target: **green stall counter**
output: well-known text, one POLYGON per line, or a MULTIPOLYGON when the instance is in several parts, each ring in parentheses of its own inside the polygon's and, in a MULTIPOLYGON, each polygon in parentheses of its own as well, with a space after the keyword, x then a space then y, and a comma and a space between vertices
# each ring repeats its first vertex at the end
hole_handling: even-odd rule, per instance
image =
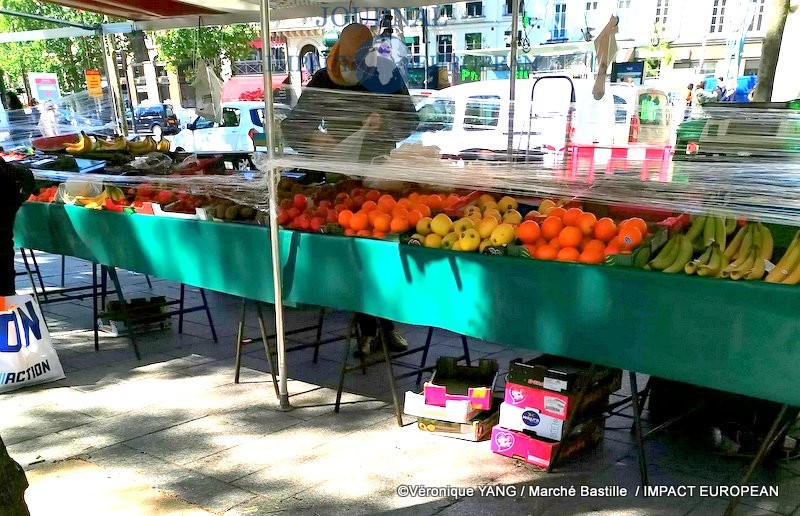
MULTIPOLYGON (((800 406, 800 317, 800 287, 667 274, 622 267, 596 266, 454 252, 403 245, 387 241, 282 231, 280 246, 285 300, 291 303, 329 306, 344 310, 364 312, 413 325, 434 326, 497 343, 591 361, 727 391, 800 406)), ((28 202, 20 212, 16 228, 17 245, 60 254, 66 254, 223 292, 271 302, 273 294, 270 268, 269 231, 264 227, 118 214, 28 202)))

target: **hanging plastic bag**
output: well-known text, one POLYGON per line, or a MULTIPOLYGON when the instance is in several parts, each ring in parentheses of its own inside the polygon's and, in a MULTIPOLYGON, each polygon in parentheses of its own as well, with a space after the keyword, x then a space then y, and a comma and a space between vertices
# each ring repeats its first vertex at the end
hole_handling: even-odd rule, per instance
POLYGON ((218 123, 222 122, 222 115, 221 100, 223 84, 212 68, 204 59, 197 62, 197 71, 195 84, 196 94, 196 114, 206 119, 218 123))
POLYGON ((58 380, 65 377, 63 370, 56 352, 52 345, 50 334, 36 300, 30 295, 0 297, 0 393, 7 392, 24 387, 58 380))

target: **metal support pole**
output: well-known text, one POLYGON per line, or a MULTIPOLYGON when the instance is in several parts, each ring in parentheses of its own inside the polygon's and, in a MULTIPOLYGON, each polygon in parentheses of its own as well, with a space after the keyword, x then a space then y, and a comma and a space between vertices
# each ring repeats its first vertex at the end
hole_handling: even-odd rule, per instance
POLYGON ((424 89, 430 89, 429 66, 428 32, 427 13, 427 7, 420 7, 420 13, 422 17, 422 42, 424 50, 424 89))
POLYGON ((104 33, 101 27, 97 33, 101 41, 103 50, 106 75, 108 82, 108 88, 111 96, 114 115, 114 121, 118 133, 126 137, 128 135, 126 119, 121 94, 121 89, 117 72, 115 53, 115 47, 112 40, 108 39, 114 37, 104 33))
POLYGON ((519 14, 520 0, 512 0, 512 16, 511 39, 511 47, 508 65, 510 69, 509 98, 508 144, 507 151, 507 159, 510 165, 513 161, 514 129, 514 115, 516 70, 517 58, 518 34, 519 14))
MULTIPOLYGON (((282 286, 280 259, 279 232, 277 208, 278 204, 277 189, 279 174, 275 167, 270 166, 268 181, 270 232, 270 236, 274 291, 275 327, 277 349, 279 384, 279 398, 281 410, 291 410, 288 393, 288 384, 286 360, 285 332, 283 319, 282 286)), ((269 0, 260 0, 262 56, 262 62, 264 67, 265 117, 264 126, 268 149, 268 157, 271 163, 274 158, 275 144, 273 126, 275 119, 274 115, 271 62, 270 26, 269 0)))

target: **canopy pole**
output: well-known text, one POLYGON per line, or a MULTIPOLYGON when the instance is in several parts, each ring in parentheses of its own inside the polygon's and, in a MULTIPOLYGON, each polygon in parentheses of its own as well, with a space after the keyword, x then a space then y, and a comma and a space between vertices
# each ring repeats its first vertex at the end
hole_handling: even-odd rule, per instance
POLYGON ((288 383, 286 359, 285 336, 283 317, 282 286, 278 217, 277 208, 278 204, 277 187, 279 176, 277 169, 273 166, 275 145, 273 125, 275 120, 274 113, 272 81, 271 58, 270 25, 269 0, 260 0, 262 56, 262 62, 264 82, 265 106, 264 129, 268 148, 267 152, 270 164, 268 175, 268 181, 270 236, 274 293, 275 322, 277 349, 279 385, 279 401, 281 410, 291 410, 288 393, 288 383))
POLYGON ((111 98, 115 124, 118 134, 127 137, 128 133, 127 123, 116 64, 115 55, 115 47, 111 39, 113 36, 107 34, 100 28, 97 33, 101 40, 108 87, 111 98))
POLYGON ((509 164, 513 163, 514 127, 515 105, 515 88, 518 40, 518 25, 520 0, 512 0, 511 48, 509 59, 510 76, 509 87, 509 109, 508 132, 507 160, 509 164))

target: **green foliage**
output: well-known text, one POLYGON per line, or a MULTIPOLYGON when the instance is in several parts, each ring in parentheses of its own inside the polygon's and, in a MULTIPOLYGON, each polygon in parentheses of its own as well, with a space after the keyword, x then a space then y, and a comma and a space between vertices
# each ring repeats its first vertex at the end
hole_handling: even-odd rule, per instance
POLYGON ((213 64, 215 70, 219 73, 222 61, 226 59, 233 61, 245 59, 251 55, 254 50, 248 44, 259 36, 257 25, 251 24, 243 24, 220 27, 207 27, 188 29, 176 29, 150 34, 158 48, 159 57, 171 70, 176 71, 181 67, 190 65, 197 59, 204 59, 213 64))
MULTIPOLYGON (((9 87, 23 87, 25 83, 25 74, 32 72, 45 72, 56 73, 59 78, 59 85, 64 93, 86 90, 84 71, 88 69, 103 69, 102 45, 98 36, 89 37, 4 44, 0 45, 0 67, 7 75, 9 87)), ((0 4, 3 8, 93 26, 104 21, 100 15, 33 0, 1 0, 0 4)), ((0 32, 11 32, 57 28, 57 24, 13 16, 0 15, 0 32)))

